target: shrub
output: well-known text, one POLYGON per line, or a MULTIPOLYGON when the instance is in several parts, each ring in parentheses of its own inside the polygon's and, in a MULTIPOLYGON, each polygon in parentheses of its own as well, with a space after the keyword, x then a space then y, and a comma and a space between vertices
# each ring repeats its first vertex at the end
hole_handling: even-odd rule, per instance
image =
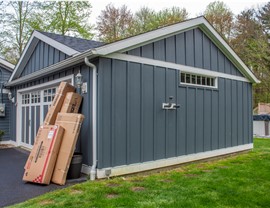
POLYGON ((0 140, 1 142, 5 133, 3 130, 0 130, 0 140))

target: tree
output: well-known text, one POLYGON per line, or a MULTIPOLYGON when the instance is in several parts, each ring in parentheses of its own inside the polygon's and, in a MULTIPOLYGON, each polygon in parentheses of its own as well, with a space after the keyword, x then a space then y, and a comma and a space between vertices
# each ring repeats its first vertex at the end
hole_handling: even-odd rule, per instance
POLYGON ((254 9, 250 9, 240 13, 236 18, 236 21, 234 29, 234 37, 231 41, 232 46, 244 62, 252 69, 256 76, 262 83, 254 85, 253 90, 254 92, 253 101, 254 107, 260 102, 270 102, 270 57, 270 48, 268 43, 268 39, 264 32, 263 33, 263 28, 257 16, 258 16, 254 9))
POLYGON ((18 59, 22 53, 25 45, 31 32, 28 20, 32 17, 34 6, 36 4, 25 1, 12 1, 10 2, 1 2, 0 7, 0 16, 1 30, 0 35, 1 53, 6 59, 12 63, 16 63, 18 59))
POLYGON ((265 32, 269 35, 270 31, 270 2, 268 2, 268 3, 259 9, 259 14, 257 15, 259 19, 260 19, 263 26, 265 32))
POLYGON ((228 40, 230 40, 233 26, 233 15, 232 11, 228 8, 226 4, 220 1, 217 1, 210 3, 206 8, 204 15, 206 18, 221 35, 228 40))
POLYGON ((107 42, 111 42, 115 41, 131 36, 132 32, 131 33, 132 28, 131 26, 133 22, 133 16, 130 10, 128 10, 126 5, 122 5, 124 6, 117 8, 112 4, 110 4, 106 6, 105 10, 102 10, 100 15, 98 16, 97 21, 97 29, 99 33, 99 37, 101 41, 107 42))
POLYGON ((38 3, 39 4, 37 17, 31 22, 31 26, 36 29, 49 32, 57 33, 63 35, 69 35, 89 39, 93 37, 91 31, 93 27, 88 22, 91 12, 91 4, 87 1, 47 1, 38 3))
POLYGON ((188 15, 187 11, 178 7, 175 7, 164 9, 158 12, 156 12, 153 10, 146 7, 142 7, 139 11, 135 13, 134 20, 134 30, 135 34, 137 34, 145 32, 176 23, 184 20, 187 19, 188 15))

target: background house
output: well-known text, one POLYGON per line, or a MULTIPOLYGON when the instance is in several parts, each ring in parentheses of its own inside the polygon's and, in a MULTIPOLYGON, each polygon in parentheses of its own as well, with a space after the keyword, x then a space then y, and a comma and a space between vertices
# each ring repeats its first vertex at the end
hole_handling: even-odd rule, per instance
POLYGON ((75 76, 80 72, 83 76, 83 100, 81 111, 86 117, 81 130, 78 149, 83 153, 84 161, 83 172, 90 173, 100 178, 112 175, 118 175, 146 170, 251 149, 253 145, 252 134, 252 84, 259 81, 222 38, 204 18, 200 17, 109 44, 105 45, 98 42, 34 31, 21 58, 14 71, 7 85, 11 90, 16 101, 12 106, 13 111, 12 119, 13 133, 10 138, 19 145, 31 148, 39 125, 42 123, 59 83, 65 80, 75 85, 75 76))
POLYGON ((266 137, 270 135, 270 127, 269 123, 270 119, 270 104, 268 103, 258 103, 258 105, 253 111, 253 134, 256 136, 262 137, 266 136, 266 137))
POLYGON ((4 131, 4 135, 2 138, 3 141, 6 141, 10 139, 10 112, 11 102, 8 98, 8 90, 4 88, 4 84, 6 84, 10 77, 13 71, 14 67, 14 65, 5 60, 1 58, 0 59, 0 130, 3 131, 4 131))

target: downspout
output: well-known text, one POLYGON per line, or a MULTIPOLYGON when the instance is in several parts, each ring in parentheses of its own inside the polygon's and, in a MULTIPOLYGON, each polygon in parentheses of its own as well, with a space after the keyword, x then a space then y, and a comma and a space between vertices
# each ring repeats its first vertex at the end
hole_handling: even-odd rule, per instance
POLYGON ((91 68, 92 68, 93 72, 92 89, 93 89, 92 106, 92 157, 93 161, 90 173, 90 180, 95 180, 96 176, 97 158, 97 123, 96 125, 97 119, 97 69, 95 65, 89 62, 89 61, 88 57, 85 57, 84 62, 85 60, 85 64, 91 68))

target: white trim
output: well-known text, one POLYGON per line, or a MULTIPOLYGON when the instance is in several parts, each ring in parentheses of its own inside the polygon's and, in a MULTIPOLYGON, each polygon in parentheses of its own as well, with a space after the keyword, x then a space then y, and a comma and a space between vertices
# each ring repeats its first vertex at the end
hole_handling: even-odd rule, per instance
POLYGON ((80 52, 73 49, 53 39, 37 31, 34 31, 33 34, 33 36, 39 39, 40 40, 41 40, 49 45, 50 45, 62 52, 70 56, 72 56, 76 54, 80 53, 80 52))
POLYGON ((57 79, 44 83, 30 87, 21 89, 16 92, 20 92, 18 93, 27 92, 31 92, 33 90, 37 91, 37 90, 47 87, 55 85, 58 83, 63 82, 61 81, 71 80, 71 84, 74 85, 74 74, 73 74, 57 79))
POLYGON ((7 140, 9 141, 0 141, 0 144, 10 145, 14 146, 18 146, 17 142, 16 142, 12 140, 7 140))
POLYGON ((201 160, 224 155, 250 150, 254 147, 252 143, 251 144, 247 144, 233 147, 231 147, 215 150, 199 153, 181 156, 172 158, 164 159, 159 160, 133 164, 108 168, 100 169, 97 170, 97 178, 104 178, 108 177, 105 174, 105 170, 110 169, 111 169, 111 175, 109 176, 116 176, 134 173, 139 172, 156 169, 165 167, 172 166, 184 163, 201 160))
POLYGON ((15 66, 16 65, 14 65, 7 61, 1 58, 0 59, 0 64, 1 64, 9 68, 9 71, 13 71, 13 70, 15 66))
POLYGON ((9 80, 10 83, 19 69, 20 68, 25 67, 23 66, 21 67, 23 60, 25 64, 23 65, 25 65, 28 60, 24 61, 24 60, 26 55, 26 54, 30 53, 30 55, 26 57, 28 59, 30 58, 32 53, 38 42, 39 41, 33 41, 35 37, 36 38, 42 41, 64 53, 70 56, 73 56, 77 54, 80 54, 80 52, 73 49, 41 33, 37 31, 34 31, 31 36, 18 62, 9 80), (29 49, 32 45, 33 49, 33 50, 30 51, 29 49))
POLYGON ((202 75, 212 77, 220 77, 222 78, 234 80, 246 82, 250 82, 247 78, 218 72, 213 71, 205 69, 197 68, 189 66, 168 62, 157 60, 146 58, 131 55, 115 53, 103 57, 109 58, 126 61, 154 66, 158 66, 161 67, 174 69, 189 73, 193 73, 198 75, 202 75))
POLYGON ((152 31, 139 35, 122 40, 94 49, 97 54, 102 55, 107 55, 116 52, 122 52, 151 42, 188 30, 196 28, 202 29, 207 35, 224 53, 233 63, 237 65, 242 73, 246 76, 252 80, 250 81, 257 83, 261 83, 250 70, 242 61, 226 42, 216 31, 203 16, 198 18, 196 18, 165 27, 152 31))

